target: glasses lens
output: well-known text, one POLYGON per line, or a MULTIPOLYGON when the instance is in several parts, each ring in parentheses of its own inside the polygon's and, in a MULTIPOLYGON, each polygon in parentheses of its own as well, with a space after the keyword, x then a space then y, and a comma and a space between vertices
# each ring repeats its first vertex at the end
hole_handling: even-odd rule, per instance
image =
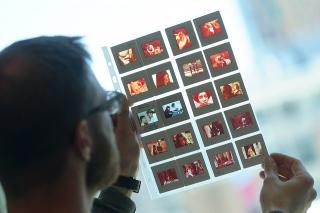
POLYGON ((107 92, 106 98, 108 105, 105 107, 107 108, 106 110, 112 115, 118 114, 121 110, 121 104, 120 102, 121 94, 117 92, 107 92))

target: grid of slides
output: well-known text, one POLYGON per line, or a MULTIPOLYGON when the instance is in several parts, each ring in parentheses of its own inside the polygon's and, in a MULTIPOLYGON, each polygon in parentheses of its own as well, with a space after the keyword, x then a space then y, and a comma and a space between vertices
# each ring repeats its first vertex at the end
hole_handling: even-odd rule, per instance
POLYGON ((260 163, 267 150, 248 97, 244 83, 238 69, 237 63, 230 44, 224 24, 219 11, 159 31, 112 47, 109 50, 117 67, 118 75, 121 79, 122 87, 130 101, 136 104, 131 109, 138 131, 142 136, 142 146, 144 150, 144 155, 160 194, 234 172, 260 163), (168 39, 165 45, 164 39, 168 39))

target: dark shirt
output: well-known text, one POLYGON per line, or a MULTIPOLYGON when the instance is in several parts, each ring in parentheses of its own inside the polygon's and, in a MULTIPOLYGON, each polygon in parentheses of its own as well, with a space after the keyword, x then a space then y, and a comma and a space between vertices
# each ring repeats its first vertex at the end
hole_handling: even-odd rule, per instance
POLYGON ((135 203, 129 198, 117 190, 112 187, 102 191, 101 192, 98 198, 95 198, 93 204, 92 213, 134 213, 136 209, 135 203))

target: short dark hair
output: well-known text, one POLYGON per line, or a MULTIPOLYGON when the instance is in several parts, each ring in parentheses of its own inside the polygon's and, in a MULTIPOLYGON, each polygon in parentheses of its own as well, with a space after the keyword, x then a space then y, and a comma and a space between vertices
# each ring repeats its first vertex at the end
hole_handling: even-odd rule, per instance
POLYGON ((144 117, 146 116, 142 115, 139 117, 139 118, 141 122, 143 118, 146 118, 144 117))
POLYGON ((73 140, 73 136, 76 125, 83 116, 90 106, 89 83, 88 79, 91 74, 88 64, 90 56, 81 43, 81 37, 72 37, 57 36, 53 37, 39 37, 16 42, 0 52, 0 180, 3 184, 6 192, 13 196, 21 196, 26 191, 26 187, 32 187, 37 184, 45 183, 56 178, 63 171, 66 153, 73 140))
POLYGON ((152 113, 152 114, 155 113, 152 109, 148 109, 150 110, 147 110, 147 114, 152 113))

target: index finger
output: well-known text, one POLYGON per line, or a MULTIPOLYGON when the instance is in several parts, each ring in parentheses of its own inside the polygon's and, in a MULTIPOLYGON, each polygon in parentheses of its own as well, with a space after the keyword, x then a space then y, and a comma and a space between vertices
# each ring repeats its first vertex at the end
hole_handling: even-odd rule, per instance
POLYGON ((291 178, 294 176, 304 175, 309 174, 301 162, 297 159, 290 156, 279 153, 274 153, 270 155, 275 161, 277 163, 278 169, 279 174, 280 174, 290 179, 291 178))
POLYGON ((129 103, 126 97, 122 94, 120 98, 121 110, 118 114, 117 117, 117 129, 128 131, 128 130, 132 130, 131 126, 130 125, 131 121, 130 123, 129 108, 129 103))

